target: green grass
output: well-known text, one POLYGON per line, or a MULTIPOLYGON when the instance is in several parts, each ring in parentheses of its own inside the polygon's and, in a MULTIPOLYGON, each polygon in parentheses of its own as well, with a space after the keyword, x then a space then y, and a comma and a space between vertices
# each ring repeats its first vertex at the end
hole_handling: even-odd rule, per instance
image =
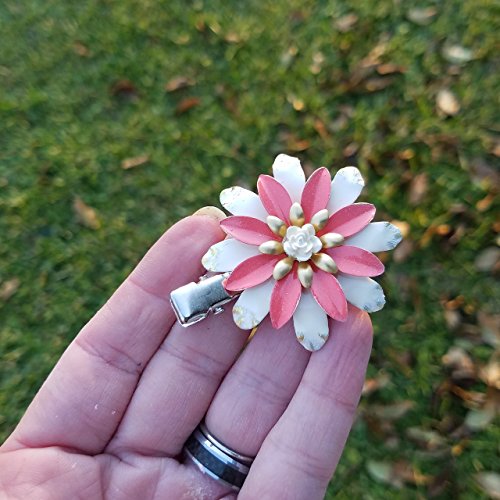
POLYGON ((500 431, 493 423, 474 433, 462 430, 468 408, 453 386, 486 394, 487 387, 478 377, 457 383, 441 360, 451 346, 462 346, 477 366, 485 365, 494 352, 478 319, 492 314, 500 294, 494 271, 478 271, 475 260, 485 248, 499 246, 494 178, 499 152, 498 76, 495 72, 499 8, 495 0, 428 2, 417 7, 436 9, 425 21, 415 23, 414 3, 386 0, 318 1, 102 1, 4 0, 0 9, 0 284, 18 278, 20 288, 0 302, 0 441, 7 436, 67 344, 117 286, 152 242, 174 221, 201 206, 216 203, 220 189, 237 183, 251 186, 258 174, 269 169, 277 152, 299 155, 308 169, 325 164, 334 170, 351 163, 358 166, 369 183, 364 196, 378 206, 378 220, 396 219, 408 222, 410 248, 395 261, 387 255, 388 270, 382 281, 389 301, 385 310, 373 316, 376 336, 368 377, 389 376, 389 383, 366 398, 330 491, 332 498, 487 498, 474 479, 476 472, 494 470, 500 431), (416 482, 410 473, 399 487, 385 472, 375 478, 381 462, 402 462, 418 473, 416 482), (452 90, 461 105, 458 115, 446 117, 436 109, 436 94, 443 88, 452 90), (72 207, 76 196, 95 209, 101 226, 95 229, 82 225, 72 207), (444 444, 436 451, 408 438, 410 426, 437 433, 444 444), (412 408, 396 420, 372 417, 374 410, 405 400, 413 401, 412 408), (453 65, 446 49, 457 44, 473 51, 468 61, 453 65), (192 86, 168 93, 164 85, 178 75, 189 78, 192 86), (413 199, 417 174, 426 174, 428 187, 418 201, 413 199), (150 157, 146 164, 124 171, 121 161, 143 155, 150 157), (445 320, 445 302, 458 314, 460 324, 453 330, 445 320), (176 112, 181 102, 195 96, 200 104, 183 113, 176 112), (346 30, 346 14, 355 14, 358 20, 346 30))

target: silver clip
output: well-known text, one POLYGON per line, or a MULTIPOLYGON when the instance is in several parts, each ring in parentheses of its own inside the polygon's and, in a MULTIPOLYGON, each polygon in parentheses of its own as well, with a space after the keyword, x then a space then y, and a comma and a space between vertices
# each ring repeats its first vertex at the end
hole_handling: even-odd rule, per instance
POLYGON ((177 318, 180 324, 185 327, 192 325, 206 318, 211 313, 218 314, 224 311, 222 306, 236 298, 239 294, 229 294, 223 286, 223 282, 229 277, 230 273, 225 273, 216 275, 209 277, 203 276, 197 283, 193 282, 187 284, 171 292, 170 301, 177 318))

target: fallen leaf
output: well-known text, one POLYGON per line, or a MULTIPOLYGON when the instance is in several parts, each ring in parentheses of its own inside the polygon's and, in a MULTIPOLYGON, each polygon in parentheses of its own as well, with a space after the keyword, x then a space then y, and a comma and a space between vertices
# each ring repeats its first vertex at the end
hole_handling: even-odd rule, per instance
POLYGON ((474 58, 473 54, 471 50, 459 45, 444 45, 442 52, 443 57, 449 62, 456 64, 463 64, 470 61, 474 58))
POLYGON ((449 116, 453 116, 457 114, 460 110, 460 105, 454 93, 447 89, 442 89, 437 93, 436 102, 439 111, 449 116))
POLYGON ((184 113, 200 105, 201 101, 199 98, 195 97, 189 97, 180 101, 175 110, 176 115, 179 115, 184 113))
POLYGON ((404 239, 393 252, 393 260, 398 263, 405 262, 410 256, 414 250, 414 242, 409 239, 404 239))
POLYGON ((414 23, 422 26, 430 24, 437 13, 437 9, 434 7, 428 7, 426 8, 414 8, 409 10, 407 14, 407 19, 414 23))
POLYGON ((388 374, 383 372, 372 378, 366 379, 363 386, 362 393, 363 396, 366 396, 386 387, 390 382, 390 378, 388 374))
POLYGON ((346 157, 350 157, 356 154, 359 149, 359 144, 355 142, 352 142, 346 146, 343 150, 343 156, 346 157))
POLYGON ((471 379, 475 379, 476 371, 473 361, 463 348, 456 346, 452 346, 442 358, 442 362, 444 366, 452 370, 452 376, 454 380, 471 379))
POLYGON ((483 311, 479 311, 477 316, 483 340, 488 344, 496 348, 500 347, 500 314, 489 314, 483 311))
MULTIPOLYGON (((495 353, 489 362, 484 366, 480 368, 479 372, 479 376, 482 381, 490 387, 500 390, 500 361, 497 359, 495 359, 495 353)), ((500 358, 500 355, 496 356, 500 358)))
POLYGON ((428 190, 428 178, 426 173, 420 173, 413 178, 410 184, 409 189, 409 193, 408 200, 411 205, 415 206, 420 204, 423 200, 428 190))
POLYGON ((500 249, 496 247, 489 247, 479 253, 475 259, 474 264, 477 270, 483 272, 490 272, 496 267, 499 262, 500 258, 500 249))
POLYGON ((435 431, 430 430, 426 430, 419 428, 415 427, 411 427, 406 430, 406 434, 411 440, 423 445, 428 449, 434 449, 441 448, 447 445, 445 438, 435 431))
POLYGON ((188 77, 182 76, 176 76, 167 82, 164 87, 167 92, 172 92, 189 87, 194 85, 194 81, 188 77))
POLYGON ((20 285, 20 280, 16 277, 2 283, 0 287, 0 300, 5 301, 9 300, 16 292, 20 285))
POLYGON ((454 310, 445 309, 444 314, 444 316, 447 326, 450 331, 454 331, 455 330, 459 327, 462 322, 460 311, 454 310))
POLYGON ((401 418, 410 410, 414 407, 414 402, 409 400, 404 400, 393 404, 383 405, 370 405, 370 413, 376 417, 383 420, 393 421, 397 420, 401 418))
POLYGON ((399 65, 392 63, 385 63, 377 66, 377 71, 380 75, 384 75, 396 73, 404 73, 406 70, 406 68, 400 65, 399 65))
POLYGON ((124 159, 121 163, 121 168, 126 170, 129 169, 142 165, 148 162, 149 160, 149 155, 142 155, 136 157, 128 158, 124 159))
POLYGON ((337 19, 334 24, 338 31, 344 33, 350 31, 358 21, 358 16, 353 13, 349 13, 337 19))
POLYGON ((86 46, 82 43, 78 41, 76 41, 73 46, 75 53, 82 57, 89 57, 90 55, 90 51, 87 46, 86 46))
POLYGON ((396 487, 401 488, 404 484, 400 481, 394 484, 393 477, 393 466, 390 462, 380 461, 368 460, 366 466, 368 472, 373 479, 379 482, 383 483, 390 484, 396 487))
POLYGON ((475 479, 479 485, 492 499, 496 500, 500 500, 500 475, 496 472, 486 471, 475 474, 475 479))
POLYGON ((137 97, 137 90, 134 84, 130 80, 126 79, 122 79, 113 84, 111 89, 111 93, 116 96, 126 97, 133 98, 137 97))
POLYGON ((481 409, 477 409, 469 410, 466 416, 464 423, 470 430, 475 431, 479 431, 484 429, 492 422, 496 415, 496 408, 492 405, 487 405, 481 409))
POLYGON ((86 204, 81 198, 77 196, 73 202, 73 209, 78 218, 79 222, 83 225, 91 229, 98 229, 100 226, 100 222, 97 216, 95 209, 86 204))
POLYGON ((410 231, 410 225, 405 221, 396 220, 392 220, 391 223, 397 227, 400 231, 403 238, 405 238, 409 235, 410 231))
POLYGON ((328 139, 330 135, 324 123, 321 119, 317 118, 314 121, 313 126, 315 130, 322 139, 328 139))
POLYGON ((229 32, 224 36, 224 40, 229 43, 240 43, 242 40, 241 36, 236 32, 229 32))

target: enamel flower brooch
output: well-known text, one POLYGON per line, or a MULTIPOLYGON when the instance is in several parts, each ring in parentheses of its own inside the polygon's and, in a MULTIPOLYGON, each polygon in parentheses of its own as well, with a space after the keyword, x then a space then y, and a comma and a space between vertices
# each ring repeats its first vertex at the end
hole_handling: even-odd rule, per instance
POLYGON ((354 203, 365 184, 358 168, 346 167, 339 170, 332 180, 329 172, 325 167, 315 170, 307 181, 299 160, 281 153, 273 163, 273 176, 261 175, 257 183, 258 194, 240 187, 233 187, 222 191, 220 197, 223 207, 233 215, 219 223, 228 237, 210 248, 201 261, 208 272, 228 273, 223 285, 229 294, 241 293, 233 307, 234 322, 242 329, 253 329, 269 314, 273 327, 279 328, 292 319, 297 338, 306 350, 316 351, 324 345, 329 335, 328 316, 342 322, 347 318, 347 302, 368 312, 378 311, 385 305, 385 298, 381 286, 370 278, 384 273, 384 265, 372 252, 386 251, 395 248, 402 238, 399 230, 388 222, 371 222, 377 209, 370 203, 354 203))

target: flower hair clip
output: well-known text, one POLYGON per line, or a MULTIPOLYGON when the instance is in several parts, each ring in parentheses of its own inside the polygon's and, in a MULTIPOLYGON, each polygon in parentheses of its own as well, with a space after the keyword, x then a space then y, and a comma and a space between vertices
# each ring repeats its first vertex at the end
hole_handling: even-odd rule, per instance
POLYGON ((221 221, 221 227, 227 235, 226 239, 212 246, 201 260, 203 265, 210 273, 220 273, 172 291, 171 301, 180 323, 187 326, 202 319, 210 312, 220 312, 225 304, 237 298, 232 310, 235 323, 242 329, 253 329, 269 314, 273 326, 278 329, 292 320, 297 338, 304 348, 314 352, 323 346, 329 335, 328 317, 344 322, 347 316, 347 302, 370 313, 382 309, 386 301, 381 286, 371 278, 384 273, 384 264, 372 253, 394 249, 402 238, 399 229, 388 222, 372 222, 376 209, 371 203, 355 203, 364 185, 364 180, 356 167, 341 168, 332 179, 329 170, 323 167, 314 171, 307 181, 299 160, 281 153, 273 163, 273 176, 261 175, 257 183, 258 194, 240 187, 224 189, 220 196, 221 204, 232 215, 221 221))

